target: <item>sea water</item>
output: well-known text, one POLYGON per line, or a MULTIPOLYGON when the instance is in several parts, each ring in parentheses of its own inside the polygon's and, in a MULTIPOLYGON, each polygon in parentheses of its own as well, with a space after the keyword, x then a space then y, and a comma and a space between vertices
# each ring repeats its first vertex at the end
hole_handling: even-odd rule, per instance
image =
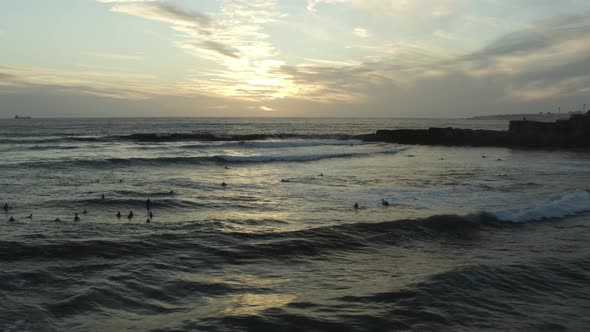
POLYGON ((424 146, 361 142, 352 136, 381 129, 447 127, 507 130, 506 121, 414 119, 129 118, 125 119, 60 119, 0 120, 0 204, 8 203, 9 211, 0 211, 0 331, 360 331, 418 330, 422 331, 527 330, 586 331, 590 326, 590 173, 590 151, 424 146), (150 198, 152 217, 145 203, 150 198))

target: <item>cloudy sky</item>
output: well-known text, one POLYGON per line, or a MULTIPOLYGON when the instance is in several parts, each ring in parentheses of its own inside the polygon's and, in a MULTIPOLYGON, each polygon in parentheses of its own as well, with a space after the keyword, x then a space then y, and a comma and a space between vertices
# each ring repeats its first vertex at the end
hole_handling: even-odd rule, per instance
POLYGON ((107 116, 334 116, 377 117, 460 117, 483 114, 553 111, 559 106, 565 111, 580 109, 583 103, 590 103, 590 0, 192 0, 3 0, 0 4, 0 117, 25 114, 37 117, 72 116, 88 117, 107 116))

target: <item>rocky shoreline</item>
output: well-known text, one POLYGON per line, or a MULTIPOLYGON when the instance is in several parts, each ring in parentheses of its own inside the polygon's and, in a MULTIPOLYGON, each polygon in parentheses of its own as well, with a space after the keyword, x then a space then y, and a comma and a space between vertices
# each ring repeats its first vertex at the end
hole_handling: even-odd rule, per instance
POLYGON ((524 120, 510 121, 509 130, 505 131, 464 129, 454 128, 405 129, 391 130, 380 130, 372 134, 358 135, 354 137, 363 141, 426 145, 468 146, 512 147, 535 148, 590 148, 590 112, 583 114, 577 114, 566 120, 559 120, 555 122, 541 122, 524 120))

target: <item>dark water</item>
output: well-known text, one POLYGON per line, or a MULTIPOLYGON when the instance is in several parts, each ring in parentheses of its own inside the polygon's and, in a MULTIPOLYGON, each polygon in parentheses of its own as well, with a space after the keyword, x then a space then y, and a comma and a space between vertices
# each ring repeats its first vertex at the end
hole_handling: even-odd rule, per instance
POLYGON ((457 148, 410 146, 355 141, 350 136, 385 128, 421 128, 438 125, 505 130, 505 121, 367 119, 94 119, 34 120, 0 120, 0 202, 10 204, 0 223, 0 331, 500 331, 586 331, 590 329, 590 153, 582 151, 518 150, 498 148, 457 148), (149 225, 145 199, 151 198, 153 217, 149 225), (74 221, 74 212, 80 213, 81 221, 74 221), (130 210, 135 211, 132 219, 125 218, 130 210), (361 206, 357 212, 352 207, 356 201, 361 206))

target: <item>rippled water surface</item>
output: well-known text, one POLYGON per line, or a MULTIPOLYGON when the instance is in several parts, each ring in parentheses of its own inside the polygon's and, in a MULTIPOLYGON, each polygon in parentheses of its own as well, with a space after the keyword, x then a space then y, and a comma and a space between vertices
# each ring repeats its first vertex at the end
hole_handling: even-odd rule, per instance
POLYGON ((501 148, 433 147, 361 142, 351 136, 386 128, 426 128, 431 126, 496 129, 507 129, 503 121, 380 119, 13 119, 0 121, 0 203, 9 207, 0 214, 0 331, 510 331, 587 331, 590 327, 590 163, 589 151, 522 150, 501 148), (145 208, 149 197, 153 216, 145 208))

